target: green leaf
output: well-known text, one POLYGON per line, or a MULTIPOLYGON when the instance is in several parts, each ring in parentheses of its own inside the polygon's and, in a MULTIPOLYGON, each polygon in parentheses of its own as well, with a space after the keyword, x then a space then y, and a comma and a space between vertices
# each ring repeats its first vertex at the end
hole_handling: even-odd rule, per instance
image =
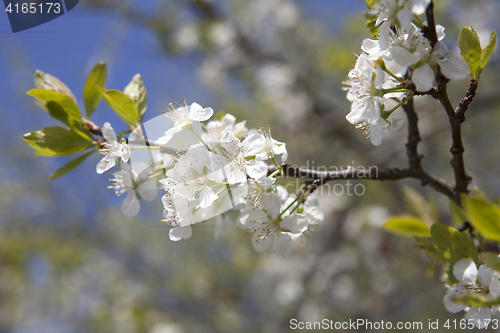
POLYGON ((82 151, 90 147, 95 145, 95 143, 84 138, 73 131, 72 130, 59 127, 50 127, 39 130, 22 135, 27 144, 36 150, 34 154, 46 156, 65 155, 82 151))
POLYGON ((77 104, 77 100, 69 88, 62 82, 57 78, 49 74, 43 72, 39 70, 36 70, 35 75, 35 88, 42 89, 52 91, 64 94, 68 96, 77 104))
POLYGON ((450 199, 449 207, 451 215, 456 225, 458 225, 466 221, 468 221, 468 218, 465 213, 464 210, 452 201, 450 199))
POLYGON ((489 253, 482 253, 479 255, 479 259, 482 264, 485 264, 491 268, 499 272, 500 272, 500 259, 498 255, 499 254, 489 253))
POLYGON ((480 75, 490 58, 494 50, 496 45, 497 35, 495 29, 491 34, 489 43, 482 51, 479 64, 479 75, 480 75))
POLYGON ((432 208, 424 197, 419 193, 410 187, 405 185, 402 189, 405 202, 410 212, 424 221, 430 224, 438 221, 434 221, 436 216, 433 216, 432 208))
POLYGON ((59 103, 66 111, 69 117, 73 119, 77 122, 82 123, 83 121, 78 107, 76 103, 69 96, 62 93, 43 89, 34 89, 27 92, 27 94, 47 103, 47 102, 52 101, 59 103))
POLYGON ((55 119, 60 121, 64 124, 68 126, 70 126, 70 125, 68 121, 68 114, 64 108, 58 103, 54 101, 50 101, 46 103, 45 107, 50 116, 55 119))
POLYGON ((431 226, 431 239, 438 250, 449 262, 453 264, 463 258, 471 258, 477 261, 478 259, 478 252, 473 239, 469 238, 467 234, 459 232, 457 229, 438 223, 436 223, 431 226))
POLYGON ((484 236, 494 241, 500 241, 500 208, 495 204, 489 203, 486 199, 476 195, 469 198, 463 198, 464 207, 468 217, 473 226, 484 236))
POLYGON ((49 179, 52 180, 56 179, 62 176, 76 168, 79 165, 89 156, 96 150, 92 150, 72 160, 62 167, 57 170, 52 174, 50 175, 49 179))
POLYGON ((91 70, 87 77, 84 88, 83 93, 83 97, 85 106, 85 110, 87 118, 90 118, 91 114, 95 111, 102 97, 102 93, 104 88, 102 88, 105 84, 107 71, 105 63, 101 61, 94 66, 91 70))
POLYGON ((500 304, 500 298, 496 299, 487 298, 487 297, 481 295, 475 294, 467 296, 452 298, 452 301, 460 304, 467 305, 471 307, 480 307, 484 306, 489 307, 500 304))
POLYGON ((126 87, 123 92, 133 100, 135 104, 138 111, 138 117, 137 122, 142 122, 145 113, 147 108, 147 95, 145 87, 142 78, 140 74, 136 74, 131 81, 126 87))
POLYGON ((478 73, 481 56, 482 53, 479 38, 475 30, 471 27, 462 27, 460 32, 458 41, 461 52, 461 55, 463 59, 468 66, 469 69, 469 73, 474 79, 478 79, 479 73, 478 73))
POLYGON ((443 254, 439 251, 438 250, 432 242, 430 237, 415 237, 416 242, 418 243, 413 246, 415 247, 424 250, 429 258, 436 261, 443 263, 447 263, 449 260, 443 256, 443 254))
POLYGON ((384 228, 396 234, 405 236, 410 237, 414 236, 425 237, 430 235, 430 230, 426 223, 420 219, 415 217, 409 216, 395 216, 390 219, 384 224, 384 228))
POLYGON ((128 96, 122 92, 117 90, 108 90, 102 94, 105 100, 111 109, 117 113, 123 121, 130 125, 135 125, 137 121, 138 115, 138 111, 136 106, 133 100, 128 96))

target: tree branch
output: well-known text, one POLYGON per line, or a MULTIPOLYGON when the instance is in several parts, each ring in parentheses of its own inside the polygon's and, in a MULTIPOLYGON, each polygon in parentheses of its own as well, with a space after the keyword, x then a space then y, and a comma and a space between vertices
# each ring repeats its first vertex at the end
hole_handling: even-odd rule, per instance
MULTIPOLYGON (((475 95, 475 90, 477 87, 477 81, 474 85, 472 81, 465 98, 461 102, 455 111, 447 95, 447 85, 450 80, 442 74, 438 64, 437 69, 437 74, 435 78, 438 86, 437 97, 444 108, 448 116, 451 128, 452 136, 452 146, 450 150, 453 156, 451 163, 454 171, 455 179, 455 186, 454 201, 461 206, 460 193, 468 193, 468 186, 472 179, 465 171, 465 165, 463 156, 465 149, 462 141, 461 126, 465 119, 465 111, 475 95)), ((433 48, 437 42, 437 37, 433 9, 433 3, 432 0, 426 11, 428 26, 424 34, 429 40, 433 48)))

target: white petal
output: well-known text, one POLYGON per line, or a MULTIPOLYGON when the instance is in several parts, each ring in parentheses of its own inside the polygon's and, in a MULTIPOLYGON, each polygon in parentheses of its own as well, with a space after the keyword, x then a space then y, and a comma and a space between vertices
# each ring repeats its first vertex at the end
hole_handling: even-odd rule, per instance
POLYGON ((487 324, 491 321, 491 309, 488 307, 471 307, 464 319, 469 322, 469 320, 474 323, 474 325, 478 328, 485 328, 487 324))
POLYGON ((99 174, 101 174, 115 166, 116 162, 116 157, 112 157, 104 156, 98 163, 96 167, 96 172, 99 174))
POLYGON ((366 104, 354 101, 351 105, 351 110, 350 112, 347 116, 346 114, 346 118, 351 124, 355 125, 359 123, 363 119, 366 109, 366 104))
POLYGON ((391 21, 386 21, 380 26, 379 31, 379 41, 380 47, 383 51, 384 50, 388 49, 390 42, 389 37, 390 33, 391 21))
POLYGON ((280 226, 285 230, 289 231, 294 234, 301 234, 307 228, 308 224, 307 220, 304 215, 300 214, 294 214, 291 216, 289 216, 285 218, 280 222, 280 226))
POLYGON ((481 265, 478 271, 478 279, 482 286, 485 287, 489 287, 491 281, 494 273, 495 271, 491 268, 486 265, 481 265))
POLYGON ((259 238, 260 233, 255 232, 252 238, 252 244, 255 250, 258 252, 270 255, 276 255, 280 250, 280 240, 275 233, 271 234, 267 237, 262 239, 259 238))
POLYGON ((441 41, 445 36, 446 35, 444 31, 445 29, 445 27, 441 25, 436 25, 436 31, 438 39, 438 41, 441 41))
POLYGON ((363 51, 368 54, 368 55, 371 60, 376 60, 384 55, 385 55, 386 52, 382 51, 380 45, 380 41, 367 38, 363 40, 361 47, 362 51, 363 51))
POLYGON ((413 13, 405 6, 404 8, 399 11, 398 10, 397 17, 399 21, 399 22, 403 27, 408 25, 411 23, 413 15, 413 13))
POLYGON ((292 248, 293 244, 291 235, 287 233, 281 233, 280 238, 280 252, 282 256, 283 260, 284 259, 290 255, 292 251, 292 248))
POLYGON ((128 162, 129 158, 130 160, 131 152, 130 147, 125 143, 123 143, 122 146, 122 157, 121 157, 124 162, 128 162))
POLYGON ((164 136, 161 137, 156 140, 155 142, 159 144, 165 144, 169 142, 175 134, 181 131, 182 131, 183 126, 187 123, 182 123, 177 126, 175 126, 166 131, 164 136))
POLYGON ((214 113, 213 109, 209 107, 205 108, 202 108, 199 104, 195 103, 192 103, 189 107, 189 117, 191 120, 200 121, 205 121, 209 119, 213 114, 214 113))
POLYGON ((453 57, 447 57, 437 61, 440 67, 443 74, 448 78, 452 80, 460 80, 466 78, 468 75, 468 70, 467 66, 463 60, 453 57))
POLYGON ((433 70, 429 64, 426 64, 416 69, 415 70, 412 76, 412 81, 415 83, 417 91, 424 92, 425 92, 431 89, 433 85, 435 75, 433 70))
POLYGON ((254 156, 261 151, 265 144, 265 138, 259 133, 254 133, 246 138, 242 143, 243 149, 243 153, 245 157, 252 156, 254 156))
POLYGON ((252 160, 245 163, 245 168, 246 172, 251 178, 255 179, 259 179, 265 177, 267 174, 267 165, 265 162, 261 161, 252 160))
POLYGON ((466 295, 466 291, 461 286, 455 285, 458 288, 454 288, 449 291, 445 296, 443 300, 445 307, 449 312, 453 313, 457 313, 467 308, 467 305, 460 304, 452 301, 451 299, 457 297, 464 296, 466 295))
POLYGON ((157 179, 153 178, 155 179, 150 179, 146 181, 139 186, 139 193, 141 197, 142 198, 148 201, 151 201, 155 199, 158 190, 157 187, 157 179))
POLYGON ((218 199, 218 196, 210 189, 206 186, 203 186, 199 196, 200 202, 197 208, 205 208, 210 206, 214 201, 218 199))
POLYGON ((500 297, 500 274, 496 272, 495 272, 490 283, 489 288, 490 292, 493 297, 498 298, 500 297))
POLYGON ((102 133, 104 138, 107 140, 111 142, 113 142, 117 141, 117 137, 116 133, 111 126, 109 122, 105 122, 102 128, 102 133))
POLYGON ((412 53, 403 47, 401 46, 395 46, 391 48, 391 53, 393 56, 395 61, 401 66, 410 66, 416 63, 420 60, 420 56, 412 53))
POLYGON ((370 139, 372 143, 374 146, 378 146, 382 143, 384 134, 383 132, 383 128, 381 127, 376 126, 371 130, 370 135, 370 139))
POLYGON ((475 285, 476 279, 478 273, 475 262, 472 259, 465 258, 458 261, 453 267, 453 273, 457 280, 461 282, 464 285, 475 285))
POLYGON ((169 233, 169 237, 171 241, 178 241, 182 239, 187 239, 191 237, 192 233, 192 229, 191 225, 188 225, 183 227, 179 226, 173 227, 175 228, 170 229, 169 233))
POLYGON ((137 214, 140 210, 140 203, 134 190, 129 190, 127 196, 123 202, 121 209, 124 214, 131 217, 137 215, 137 214))
POLYGON ((430 0, 410 0, 410 5, 412 9, 412 12, 416 15, 420 15, 424 13, 425 13, 425 11, 430 2, 430 0))

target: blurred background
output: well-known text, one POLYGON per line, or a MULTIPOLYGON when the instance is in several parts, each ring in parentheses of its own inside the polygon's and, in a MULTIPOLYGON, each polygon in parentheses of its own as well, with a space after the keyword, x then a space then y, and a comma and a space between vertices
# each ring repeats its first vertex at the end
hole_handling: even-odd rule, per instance
MULTIPOLYGON (((122 201, 106 189, 110 175, 97 175, 94 168, 100 156, 94 155, 68 175, 50 182, 48 176, 72 157, 37 157, 20 137, 25 133, 56 124, 25 92, 34 88, 33 78, 36 68, 55 76, 70 87, 82 107, 81 95, 87 72, 101 59, 108 64, 107 88, 123 89, 136 73, 142 74, 148 94, 147 121, 181 98, 233 114, 250 128, 271 125, 274 138, 287 143, 289 162, 300 165, 406 167, 405 145, 407 132, 405 127, 386 136, 382 145, 376 148, 344 119, 350 108, 341 84, 356 60, 362 40, 370 36, 365 28, 365 1, 297 0, 150 0, 82 0, 71 12, 41 26, 12 35, 6 14, 0 20, 0 142, 0 332, 28 333, 111 332, 181 333, 186 332, 288 332, 290 319, 304 321, 364 319, 372 321, 422 321, 426 327, 428 320, 462 319, 463 313, 452 315, 441 304, 445 292, 440 271, 420 250, 412 247, 412 240, 393 236, 380 228, 387 217, 408 211, 402 196, 402 185, 410 186, 434 202, 442 222, 450 222, 447 199, 411 180, 398 183, 365 181, 366 193, 362 196, 323 194, 319 197, 326 218, 306 243, 295 243, 292 255, 286 259, 261 255, 252 250, 250 235, 235 227, 215 241, 213 223, 195 227, 192 238, 176 243, 168 241, 169 228, 160 222, 163 207, 159 199, 143 205, 138 216, 129 219, 119 212, 122 201)), ((476 184, 491 197, 500 197, 500 152, 495 143, 499 141, 500 108, 498 103, 499 52, 495 52, 480 82, 477 96, 470 108, 463 128, 466 167, 476 184)), ((485 45, 492 30, 499 28, 500 1, 436 0, 437 23, 446 26, 445 43, 458 54, 456 42, 460 25, 473 25, 485 45)), ((423 141, 420 146, 425 169, 452 182, 449 127, 446 114, 431 97, 416 100, 423 141)), ((108 121, 121 131, 119 118, 102 102, 92 118, 98 126, 108 121)), ((451 101, 456 105, 469 85, 466 80, 449 84, 451 101)))

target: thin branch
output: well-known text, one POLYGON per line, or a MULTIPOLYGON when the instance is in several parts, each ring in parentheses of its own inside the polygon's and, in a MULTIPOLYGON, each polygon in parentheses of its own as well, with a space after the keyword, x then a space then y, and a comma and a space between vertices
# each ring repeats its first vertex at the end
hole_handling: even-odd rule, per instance
MULTIPOLYGON (((448 116, 451 128, 452 136, 452 146, 450 150, 453 156, 451 163, 454 171, 455 179, 455 188, 454 201, 461 206, 460 193, 468 193, 468 186, 472 179, 466 172, 465 168, 464 157, 463 157, 465 149, 462 141, 461 126, 465 119, 465 111, 475 95, 475 88, 477 88, 477 83, 469 87, 468 93, 455 112, 449 99, 447 91, 447 85, 450 80, 442 74, 438 64, 437 69, 436 81, 438 86, 437 95, 433 96, 438 99, 444 108, 448 116)), ((437 37, 433 9, 433 4, 432 0, 426 11, 428 26, 425 30, 424 35, 430 42, 433 48, 437 42, 437 37)))
POLYGON ((403 107, 408 119, 408 141, 406 145, 407 151, 407 155, 409 162, 410 169, 415 170, 422 170, 421 162, 423 155, 418 154, 418 145, 421 140, 420 134, 418 126, 418 116, 414 108, 414 100, 410 99, 403 107))
POLYGON ((467 91, 466 92, 465 97, 460 101, 458 106, 455 111, 459 119, 463 118, 462 123, 465 119, 465 114, 468 108, 468 107, 473 100, 476 94, 476 92, 478 85, 478 81, 474 79, 471 79, 469 83, 469 87, 467 91))

